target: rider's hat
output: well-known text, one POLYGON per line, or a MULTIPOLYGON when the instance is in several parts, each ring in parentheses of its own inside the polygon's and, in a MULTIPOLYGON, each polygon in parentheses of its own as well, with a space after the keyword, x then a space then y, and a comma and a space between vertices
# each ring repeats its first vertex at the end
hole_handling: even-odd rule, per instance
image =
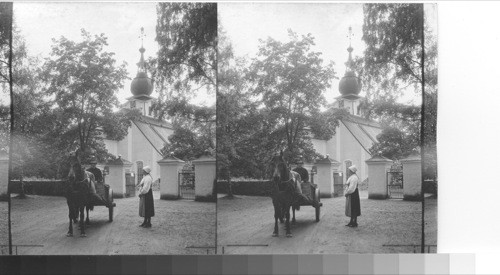
POLYGON ((357 171, 357 167, 354 165, 353 165, 348 168, 348 169, 355 173, 357 171))

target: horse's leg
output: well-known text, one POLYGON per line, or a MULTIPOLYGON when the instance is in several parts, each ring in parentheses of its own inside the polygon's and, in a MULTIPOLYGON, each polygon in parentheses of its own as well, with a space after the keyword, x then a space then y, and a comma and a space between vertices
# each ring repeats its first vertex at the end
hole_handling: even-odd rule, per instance
POLYGON ((286 221, 285 225, 286 231, 286 237, 292 237, 291 231, 290 228, 290 207, 292 206, 288 205, 286 208, 286 221))
POLYGON ((68 237, 72 237, 73 235, 72 217, 72 210, 70 206, 69 208, 69 216, 68 214, 69 220, 69 226, 67 235, 68 237))
POLYGON ((80 216, 80 227, 81 233, 80 237, 86 237, 85 230, 84 213, 85 215, 84 210, 84 206, 83 206, 79 208, 80 216))
POLYGON ((275 203, 274 208, 274 214, 275 222, 274 231, 272 236, 275 237, 277 237, 279 233, 278 232, 278 218, 279 220, 281 216, 281 212, 279 206, 278 207, 275 203))
POLYGON ((281 208, 283 207, 280 203, 279 208, 280 212, 279 213, 279 219, 281 224, 285 223, 284 222, 284 215, 285 211, 282 210, 285 210, 281 208))
POLYGON ((72 213, 73 221, 76 225, 78 222, 78 215, 79 217, 78 207, 74 206, 73 211, 72 209, 73 215, 72 213))
POLYGON ((90 224, 89 215, 89 206, 88 205, 85 207, 87 216, 86 219, 86 224, 89 225, 90 224))
POLYGON ((296 223, 295 214, 295 208, 296 207, 292 206, 292 211, 293 215, 291 223, 294 224, 296 223))
POLYGON ((77 224, 78 222, 78 208, 74 206, 73 205, 72 214, 72 218, 74 223, 77 224))

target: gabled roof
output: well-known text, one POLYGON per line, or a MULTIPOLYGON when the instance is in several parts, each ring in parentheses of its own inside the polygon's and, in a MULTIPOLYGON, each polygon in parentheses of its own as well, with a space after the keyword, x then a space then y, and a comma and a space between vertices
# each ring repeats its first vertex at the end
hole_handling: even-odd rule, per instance
POLYGON ((169 123, 165 121, 161 120, 155 118, 142 115, 140 115, 138 119, 140 121, 156 126, 169 129, 173 129, 173 126, 169 123))
POLYGON ((144 116, 140 116, 139 118, 133 121, 133 123, 158 153, 161 155, 161 150, 165 144, 168 140, 168 136, 170 135, 170 132, 173 128, 170 123, 153 118, 144 116))
POLYGON ((348 120, 358 124, 361 124, 367 126, 378 128, 382 128, 380 124, 376 122, 359 116, 356 116, 349 114, 344 118, 344 120, 348 120))
POLYGON ((382 129, 379 123, 360 117, 350 115, 345 118, 341 120, 341 121, 353 136, 359 143, 365 151, 369 153, 369 148, 371 148, 373 144, 377 142, 376 136, 382 131, 382 129))

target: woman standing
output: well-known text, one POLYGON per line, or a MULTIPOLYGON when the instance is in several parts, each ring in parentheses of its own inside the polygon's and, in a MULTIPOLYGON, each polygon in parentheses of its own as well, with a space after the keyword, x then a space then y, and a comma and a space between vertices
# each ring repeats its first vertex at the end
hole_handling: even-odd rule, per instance
POLYGON ((346 199, 346 216, 350 217, 350 222, 345 226, 353 227, 358 227, 357 221, 357 217, 361 215, 360 206, 360 201, 358 187, 359 179, 356 173, 357 169, 355 165, 353 165, 348 168, 352 173, 346 182, 348 186, 345 193, 346 199))
POLYGON ((148 165, 143 168, 143 178, 139 184, 139 199, 140 197, 139 213, 140 217, 144 217, 144 222, 139 226, 149 228, 151 227, 151 219, 154 215, 154 205, 152 189, 152 184, 153 180, 151 174, 151 169, 148 165))

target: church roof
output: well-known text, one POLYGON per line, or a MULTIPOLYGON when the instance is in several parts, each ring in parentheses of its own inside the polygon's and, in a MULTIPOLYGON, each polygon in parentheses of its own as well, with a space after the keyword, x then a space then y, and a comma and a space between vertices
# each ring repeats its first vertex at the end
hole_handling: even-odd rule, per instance
POLYGON ((359 117, 353 116, 351 115, 346 118, 341 120, 344 125, 364 149, 365 151, 369 153, 369 148, 377 141, 376 137, 382 130, 379 124, 373 121, 359 117))
POLYGON ((141 115, 139 118, 139 120, 145 123, 147 123, 155 126, 169 129, 173 129, 173 126, 169 123, 165 121, 151 117, 141 115))
POLYGON ((372 120, 368 119, 359 116, 355 116, 350 114, 348 116, 343 119, 350 121, 351 121, 355 123, 360 124, 371 127, 380 128, 380 129, 382 128, 380 124, 372 120))
POLYGON ((173 128, 171 124, 167 122, 150 117, 144 116, 140 116, 139 118, 133 121, 133 123, 159 154, 161 154, 161 150, 165 144, 168 140, 168 136, 170 135, 173 128))

